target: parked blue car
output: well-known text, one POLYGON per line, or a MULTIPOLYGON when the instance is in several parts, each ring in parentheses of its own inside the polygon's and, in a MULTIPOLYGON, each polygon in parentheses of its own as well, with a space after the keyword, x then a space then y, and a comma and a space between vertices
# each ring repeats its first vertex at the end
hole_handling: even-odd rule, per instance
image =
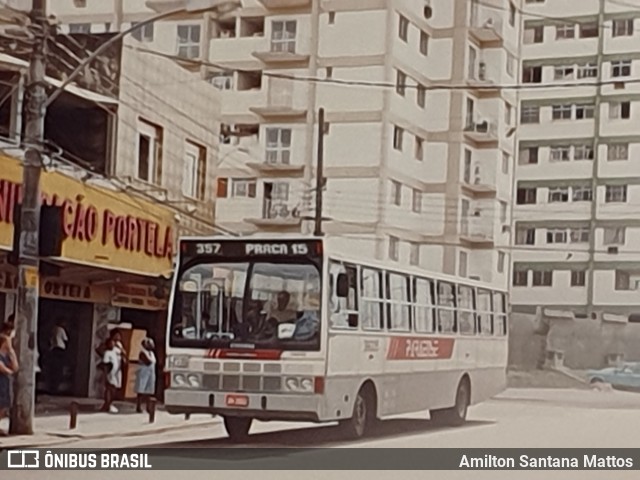
POLYGON ((614 367, 597 370, 588 370, 587 377, 591 384, 600 383, 608 383, 615 389, 619 390, 634 391, 640 392, 640 363, 626 363, 620 367, 614 367))

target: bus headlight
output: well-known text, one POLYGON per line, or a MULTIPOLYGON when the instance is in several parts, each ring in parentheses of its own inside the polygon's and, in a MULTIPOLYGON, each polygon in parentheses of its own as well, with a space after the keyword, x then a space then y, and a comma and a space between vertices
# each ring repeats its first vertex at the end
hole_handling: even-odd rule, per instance
POLYGON ((189 364, 189 361, 190 357, 185 355, 182 355, 178 356, 170 356, 168 359, 168 367, 171 368, 187 368, 189 364))
POLYGON ((185 386, 187 385, 187 381, 184 375, 182 374, 174 374, 172 377, 172 385, 179 386, 185 386))
POLYGON ((193 387, 194 388, 199 388, 201 385, 201 380, 199 376, 191 374, 192 375, 188 375, 187 379, 189 386, 193 387))
POLYGON ((304 377, 287 377, 285 380, 285 386, 286 390, 293 392, 304 393, 312 393, 314 388, 314 383, 312 378, 304 377))

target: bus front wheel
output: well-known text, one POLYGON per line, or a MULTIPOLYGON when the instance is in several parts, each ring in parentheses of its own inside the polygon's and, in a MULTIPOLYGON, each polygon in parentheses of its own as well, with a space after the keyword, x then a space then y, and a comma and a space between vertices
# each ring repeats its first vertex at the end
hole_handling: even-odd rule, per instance
POLYGON ((456 394, 455 404, 453 407, 445 409, 431 410, 430 414, 432 421, 438 425, 455 426, 460 426, 465 423, 470 402, 470 387, 469 382, 465 377, 458 386, 456 394))
POLYGON ((224 425, 228 435, 232 442, 236 443, 246 441, 249 436, 249 432, 252 422, 252 418, 241 417, 225 416, 224 419, 224 425))
POLYGON ((351 439, 357 439, 363 437, 367 431, 374 423, 376 414, 375 399, 375 392, 368 384, 361 388, 356 397, 354 404, 353 413, 350 419, 340 421, 340 427, 344 436, 351 439))

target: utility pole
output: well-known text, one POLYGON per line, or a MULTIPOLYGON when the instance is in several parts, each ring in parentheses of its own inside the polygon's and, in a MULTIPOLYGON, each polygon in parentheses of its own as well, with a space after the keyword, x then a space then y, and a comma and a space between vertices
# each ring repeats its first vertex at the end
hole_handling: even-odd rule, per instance
POLYGON ((324 167, 324 157, 325 115, 324 109, 320 107, 318 114, 318 135, 317 154, 316 177, 316 190, 315 221, 314 236, 323 236, 322 222, 323 210, 324 167))
POLYGON ((10 422, 10 434, 33 434, 33 427, 35 396, 35 351, 37 335, 39 279, 40 180, 43 156, 44 126, 46 110, 45 70, 47 37, 49 33, 49 27, 46 15, 46 0, 33 0, 32 9, 30 13, 31 30, 34 35, 34 43, 28 73, 27 98, 25 108, 25 129, 23 145, 26 149, 23 170, 21 213, 19 239, 19 263, 16 320, 16 336, 17 354, 20 366, 15 379, 15 393, 10 422))

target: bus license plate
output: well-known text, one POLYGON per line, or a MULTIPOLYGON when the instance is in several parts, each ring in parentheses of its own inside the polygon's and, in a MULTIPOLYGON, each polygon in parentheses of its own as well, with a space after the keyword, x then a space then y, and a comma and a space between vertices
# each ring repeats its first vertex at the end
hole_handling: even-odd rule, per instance
POLYGON ((227 395, 225 400, 226 406, 231 407, 249 407, 249 400, 248 396, 244 395, 227 395))

